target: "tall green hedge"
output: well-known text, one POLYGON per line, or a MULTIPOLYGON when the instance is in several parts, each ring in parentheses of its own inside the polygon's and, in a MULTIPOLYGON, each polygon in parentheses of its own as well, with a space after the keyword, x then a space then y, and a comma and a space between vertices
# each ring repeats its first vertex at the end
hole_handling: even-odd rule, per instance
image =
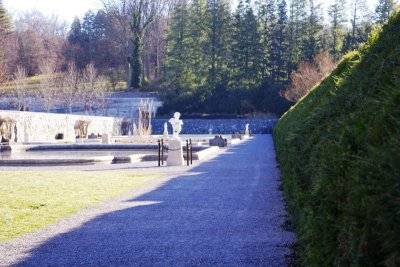
POLYGON ((375 32, 363 47, 345 56, 336 69, 282 117, 274 130, 274 137, 284 179, 284 188, 293 222, 298 238, 303 266, 400 266, 400 14, 396 13, 379 32, 375 32))

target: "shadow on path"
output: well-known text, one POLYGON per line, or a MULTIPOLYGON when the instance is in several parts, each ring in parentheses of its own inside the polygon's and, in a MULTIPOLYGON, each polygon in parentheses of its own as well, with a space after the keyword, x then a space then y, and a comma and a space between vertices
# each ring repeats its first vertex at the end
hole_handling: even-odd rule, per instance
POLYGON ((287 247, 294 239, 293 234, 284 231, 281 227, 285 219, 285 215, 282 192, 278 191, 279 183, 279 171, 276 167, 275 156, 271 136, 258 136, 252 140, 231 148, 225 153, 191 170, 187 175, 172 179, 156 190, 129 201, 135 202, 137 206, 101 215, 67 233, 56 236, 30 252, 29 256, 13 266, 172 266, 193 265, 204 266, 217 265, 240 266, 286 266, 284 255, 290 252, 287 247))

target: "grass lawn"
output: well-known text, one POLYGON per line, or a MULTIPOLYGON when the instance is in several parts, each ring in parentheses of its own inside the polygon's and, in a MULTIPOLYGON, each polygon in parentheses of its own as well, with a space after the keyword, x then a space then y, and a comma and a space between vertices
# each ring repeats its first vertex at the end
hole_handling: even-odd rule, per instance
POLYGON ((140 186, 149 181, 158 178, 154 175, 141 175, 130 172, 80 172, 61 171, 57 172, 0 172, 0 243, 16 237, 33 231, 55 222, 86 207, 93 205, 105 200, 122 194, 130 190, 140 186))
MULTIPOLYGON (((28 91, 33 92, 39 90, 41 80, 43 79, 43 75, 37 75, 30 77, 26 78, 27 87, 28 91)), ((0 91, 7 92, 11 92, 17 89, 13 81, 9 81, 0 84, 0 91)), ((126 81, 120 80, 118 80, 115 85, 115 91, 125 90, 126 88, 126 81)), ((110 92, 113 92, 112 86, 109 82, 108 86, 110 92)), ((62 77, 62 74, 58 74, 58 77, 62 77)))

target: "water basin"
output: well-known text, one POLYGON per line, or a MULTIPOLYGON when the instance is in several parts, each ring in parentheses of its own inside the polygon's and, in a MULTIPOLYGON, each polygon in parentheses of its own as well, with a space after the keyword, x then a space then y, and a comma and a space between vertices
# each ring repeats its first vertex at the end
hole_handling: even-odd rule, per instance
POLYGON ((105 157, 109 156, 114 157, 127 157, 131 155, 145 154, 146 155, 155 155, 159 152, 156 150, 145 150, 139 149, 141 150, 61 150, 53 151, 49 150, 37 151, 16 152, 14 151, 4 152, 0 153, 0 160, 6 160, 10 159, 14 160, 35 159, 85 159, 90 158, 105 157))

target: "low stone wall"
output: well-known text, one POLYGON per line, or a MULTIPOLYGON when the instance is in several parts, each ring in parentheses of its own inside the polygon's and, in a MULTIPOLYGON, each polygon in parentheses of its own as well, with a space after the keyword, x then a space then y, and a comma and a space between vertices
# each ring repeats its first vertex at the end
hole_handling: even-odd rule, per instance
POLYGON ((12 130, 12 135, 11 142, 32 142, 45 142, 54 141, 57 134, 62 133, 64 136, 64 140, 73 141, 75 140, 75 131, 74 127, 76 122, 82 120, 90 121, 87 132, 89 134, 93 133, 98 134, 109 133, 112 135, 121 135, 121 128, 122 118, 91 116, 45 113, 30 112, 8 111, 0 111, 0 118, 12 118, 15 122, 15 126, 12 130))
MULTIPOLYGON (((55 136, 61 132, 64 136, 64 140, 75 141, 76 134, 74 127, 76 122, 82 120, 90 120, 87 132, 89 134, 93 133, 98 134, 108 133, 114 136, 118 136, 122 135, 122 130, 123 118, 62 114, 30 112, 8 111, 0 110, 0 118, 12 118, 16 123, 16 127, 12 131, 12 137, 10 141, 25 142, 50 142, 55 140, 55 136), (15 133, 17 138, 15 140, 15 133)), ((237 119, 216 119, 212 120, 204 119, 188 119, 183 121, 184 125, 181 134, 209 134, 210 128, 213 134, 230 134, 238 132, 243 133, 246 125, 248 122, 250 131, 255 134, 270 134, 278 120, 237 119)), ((163 124, 169 121, 166 119, 153 119, 152 124, 153 134, 163 134, 163 124)), ((168 123, 169 134, 172 133, 171 125, 168 123)))
MULTIPOLYGON (((246 124, 249 124, 249 130, 254 134, 271 134, 274 127, 278 120, 276 119, 265 120, 261 119, 183 119, 183 125, 181 134, 209 134, 210 130, 213 135, 224 134, 232 134, 237 132, 244 133, 246 124)), ((164 123, 169 121, 166 119, 153 119, 152 124, 153 134, 163 134, 163 127, 164 123)), ((171 135, 172 129, 170 124, 168 122, 168 130, 171 135)))

